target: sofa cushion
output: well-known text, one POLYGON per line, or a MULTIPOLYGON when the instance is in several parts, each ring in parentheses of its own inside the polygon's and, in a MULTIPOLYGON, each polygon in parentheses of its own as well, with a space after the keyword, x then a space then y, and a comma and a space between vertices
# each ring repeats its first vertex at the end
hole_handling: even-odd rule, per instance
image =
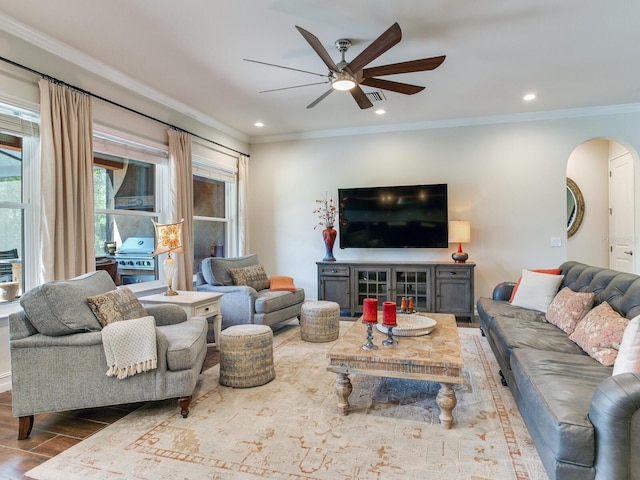
POLYGON ((594 464, 595 440, 595 431, 587 416, 593 395, 599 384, 611 375, 612 368, 603 366, 587 355, 537 350, 523 348, 514 350, 511 359, 512 373, 517 386, 516 393, 519 409, 536 444, 543 445, 556 461, 590 467, 594 464))
POLYGON ((548 351, 555 351, 580 355, 584 353, 580 347, 570 340, 568 335, 557 327, 543 320, 527 320, 504 317, 495 317, 493 326, 493 330, 490 332, 500 351, 507 355, 509 360, 514 349, 527 348, 548 351))
POLYGON ((586 353, 606 366, 613 366, 616 359, 624 331, 630 321, 623 317, 612 309, 607 302, 603 302, 588 313, 577 325, 574 332, 569 338, 582 348, 586 353))
POLYGON ((629 323, 624 332, 619 351, 614 364, 613 375, 624 373, 640 373, 640 316, 635 316, 629 323))
POLYGON ((90 331, 99 331, 102 327, 86 301, 88 297, 108 292, 116 288, 114 282, 106 271, 93 272, 68 280, 48 282, 34 288, 22 295, 20 303, 32 324, 40 333, 50 336, 58 336, 90 331))
POLYGON ((253 288, 256 290, 261 290, 268 289, 270 285, 270 282, 262 265, 258 264, 256 265, 250 265, 246 267, 238 268, 230 268, 229 272, 236 286, 248 286, 253 288))
POLYGON ((206 344, 206 336, 208 325, 207 320, 202 317, 193 317, 184 322, 172 325, 158 326, 157 329, 164 334, 168 341, 167 362, 167 368, 172 371, 186 370, 190 369, 194 365, 202 347, 206 344))
POLYGON ((87 300, 91 309, 103 327, 111 323, 125 320, 129 320, 147 316, 147 312, 132 291, 127 287, 120 287, 115 290, 98 295, 88 297, 87 300))
POLYGON ((214 285, 233 286, 234 282, 229 271, 232 268, 240 268, 252 265, 258 265, 258 260, 257 255, 252 254, 243 257, 227 258, 212 257, 203 259, 200 266, 202 275, 207 283, 214 285))
POLYGON ((256 314, 265 314, 275 312, 297 304, 301 304, 304 300, 304 289, 297 289, 293 292, 287 291, 277 291, 265 290, 259 291, 255 303, 255 310, 256 314))
POLYGON ((561 329, 568 334, 572 334, 579 320, 591 309, 594 299, 594 293, 590 292, 574 292, 566 286, 554 297, 545 315, 546 320, 561 329))
POLYGON ((557 275, 541 273, 525 270, 523 270, 521 282, 517 290, 511 303, 515 306, 532 309, 545 312, 553 299, 558 292, 559 287, 563 279, 563 275, 557 275))

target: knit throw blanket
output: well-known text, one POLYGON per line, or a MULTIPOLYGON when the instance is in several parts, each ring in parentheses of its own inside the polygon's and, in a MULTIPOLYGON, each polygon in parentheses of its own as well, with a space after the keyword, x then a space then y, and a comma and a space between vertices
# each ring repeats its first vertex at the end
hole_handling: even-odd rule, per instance
POLYGON ((153 316, 147 316, 141 318, 110 323, 102 329, 102 339, 108 367, 107 376, 116 376, 121 379, 157 368, 157 357, 155 320, 153 316))

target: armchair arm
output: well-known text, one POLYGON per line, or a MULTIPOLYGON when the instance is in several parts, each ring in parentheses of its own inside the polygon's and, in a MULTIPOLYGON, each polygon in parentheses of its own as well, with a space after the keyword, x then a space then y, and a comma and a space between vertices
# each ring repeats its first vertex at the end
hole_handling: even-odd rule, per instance
POLYGON ((640 435, 640 374, 630 373, 625 373, 608 378, 601 383, 593 396, 589 413, 589 418, 594 426, 596 435, 596 480, 614 479, 627 480, 632 479, 632 472, 637 472, 640 462, 634 448, 637 448, 637 439, 640 435))
POLYGON ((187 314, 182 308, 174 304, 160 304, 156 305, 150 305, 144 308, 148 314, 154 316, 155 320, 157 326, 171 325, 174 324, 181 323, 187 320, 187 314))
POLYGON ((222 316, 223 328, 229 325, 248 324, 253 323, 255 312, 255 304, 257 297, 257 292, 254 288, 246 286, 216 286, 208 284, 198 286, 197 290, 202 291, 223 293, 220 303, 222 316))
POLYGON ((50 336, 38 333, 25 338, 10 340, 10 349, 32 348, 43 347, 74 347, 83 346, 102 345, 102 339, 101 332, 85 332, 60 336, 50 336))
POLYGON ((513 282, 504 282, 497 284, 493 291, 492 298, 493 300, 504 301, 508 301, 511 297, 514 288, 516 284, 513 282))

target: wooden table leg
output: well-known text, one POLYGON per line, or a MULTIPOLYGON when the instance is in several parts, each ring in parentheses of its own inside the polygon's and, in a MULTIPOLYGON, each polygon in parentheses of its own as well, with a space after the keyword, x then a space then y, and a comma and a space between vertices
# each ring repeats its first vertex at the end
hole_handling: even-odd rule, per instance
POLYGON ((455 392, 450 384, 442 383, 436 398, 436 402, 440 409, 440 414, 439 416, 443 429, 451 429, 453 418, 452 411, 457 404, 455 392))
POLYGON ((336 393, 338 400, 337 404, 341 414, 343 415, 347 415, 349 410, 349 405, 348 398, 352 392, 352 385, 347 373, 337 373, 337 378, 335 383, 336 393))

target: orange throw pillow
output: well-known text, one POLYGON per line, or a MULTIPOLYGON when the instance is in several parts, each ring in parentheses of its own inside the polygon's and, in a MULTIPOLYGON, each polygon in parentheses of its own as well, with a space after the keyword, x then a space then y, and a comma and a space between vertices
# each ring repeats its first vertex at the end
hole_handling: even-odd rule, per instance
MULTIPOLYGON (((556 275, 560 275, 561 273, 561 269, 559 268, 556 268, 552 269, 528 269, 528 270, 533 272, 540 273, 556 275)), ((522 278, 523 277, 520 277, 515 285, 508 303, 512 303, 515 296, 517 290, 521 282, 522 278)))
POLYGON ((270 279, 270 291, 295 291, 296 289, 294 282, 292 277, 284 276, 271 276, 270 279))

